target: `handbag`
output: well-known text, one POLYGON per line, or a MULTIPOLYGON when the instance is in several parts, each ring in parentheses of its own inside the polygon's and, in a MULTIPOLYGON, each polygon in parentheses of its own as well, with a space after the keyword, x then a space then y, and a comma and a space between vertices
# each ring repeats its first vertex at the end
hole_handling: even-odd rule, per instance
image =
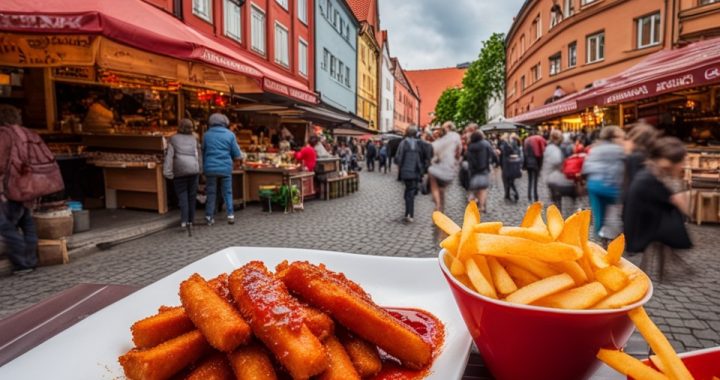
POLYGON ((429 178, 427 174, 422 177, 420 184, 420 188, 421 194, 426 195, 430 193, 431 191, 430 189, 429 178))
POLYGON ((489 176, 486 172, 482 174, 476 174, 471 177, 469 183, 469 190, 479 190, 488 188, 490 184, 489 181, 489 176))

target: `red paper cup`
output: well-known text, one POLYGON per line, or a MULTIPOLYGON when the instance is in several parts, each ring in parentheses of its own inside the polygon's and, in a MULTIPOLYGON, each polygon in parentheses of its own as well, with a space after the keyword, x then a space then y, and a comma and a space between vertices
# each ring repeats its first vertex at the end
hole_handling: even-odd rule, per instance
POLYGON ((626 312, 643 305, 651 298, 653 290, 652 285, 643 299, 624 308, 603 310, 568 310, 516 304, 486 297, 468 288, 452 276, 444 261, 445 250, 439 253, 440 267, 450 287, 466 325, 482 356, 484 362, 496 379, 503 380, 530 379, 567 380, 588 379, 602 363, 595 357, 600 348, 620 349, 626 344, 634 327, 626 312))
MULTIPOLYGON (((710 380, 714 376, 720 376, 720 347, 715 347, 678 354, 685 365, 696 380, 710 380)), ((644 363, 652 368, 657 369, 650 360, 644 360, 644 363)), ((632 378, 628 376, 628 380, 632 380, 632 378)))

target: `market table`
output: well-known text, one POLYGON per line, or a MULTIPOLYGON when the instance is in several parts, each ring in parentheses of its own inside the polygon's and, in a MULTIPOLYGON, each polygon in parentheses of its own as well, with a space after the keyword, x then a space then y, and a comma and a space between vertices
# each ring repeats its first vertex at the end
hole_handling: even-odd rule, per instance
MULTIPOLYGON (((140 289, 138 286, 102 284, 79 284, 12 315, 0 321, 0 367, 92 314, 140 289)), ((491 380, 492 377, 477 353, 471 353, 462 380, 491 380)), ((606 367, 602 367, 594 376, 593 380, 605 380, 624 379, 606 367)))

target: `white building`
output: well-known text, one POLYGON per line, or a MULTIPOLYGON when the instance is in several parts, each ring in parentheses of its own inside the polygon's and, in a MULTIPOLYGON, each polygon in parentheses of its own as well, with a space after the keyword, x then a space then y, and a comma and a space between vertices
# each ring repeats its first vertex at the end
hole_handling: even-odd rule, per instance
POLYGON ((392 65, 389 50, 389 45, 387 35, 387 31, 381 31, 382 45, 382 59, 380 75, 381 76, 380 85, 380 95, 381 104, 378 105, 380 110, 379 119, 379 128, 380 132, 390 132, 394 130, 394 105, 395 101, 394 94, 394 76, 391 70, 392 65))
POLYGON ((488 105, 487 111, 486 116, 487 114, 487 122, 492 122, 501 121, 504 117, 504 105, 503 96, 501 96, 492 98, 488 105))

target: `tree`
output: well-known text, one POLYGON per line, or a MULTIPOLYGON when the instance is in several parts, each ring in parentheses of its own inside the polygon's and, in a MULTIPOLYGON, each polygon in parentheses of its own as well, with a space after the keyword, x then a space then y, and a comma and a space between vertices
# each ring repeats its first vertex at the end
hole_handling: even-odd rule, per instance
POLYGON ((487 108, 493 98, 503 98, 505 89, 505 36, 501 33, 494 33, 489 39, 483 42, 483 46, 476 61, 472 62, 463 79, 463 88, 462 95, 458 102, 458 120, 474 121, 484 125, 487 121, 487 108))
POLYGON ((433 124, 441 124, 447 121, 451 121, 456 122, 458 114, 458 103, 462 95, 462 90, 458 88, 448 88, 442 93, 437 102, 434 113, 433 124))

